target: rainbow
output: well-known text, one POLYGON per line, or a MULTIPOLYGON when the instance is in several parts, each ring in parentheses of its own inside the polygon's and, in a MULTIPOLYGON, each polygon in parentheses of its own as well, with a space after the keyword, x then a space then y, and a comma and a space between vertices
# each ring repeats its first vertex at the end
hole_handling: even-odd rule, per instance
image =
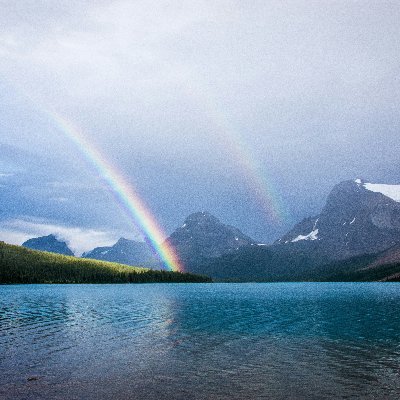
POLYGON ((236 130, 232 127, 227 118, 222 112, 220 112, 217 106, 213 105, 208 107, 207 114, 218 133, 219 138, 223 141, 224 146, 230 156, 233 157, 240 168, 253 194, 258 200, 259 204, 268 218, 275 223, 280 224, 287 217, 287 213, 279 197, 267 175, 263 170, 262 166, 258 163, 249 147, 236 130))
POLYGON ((164 241, 165 235, 159 226, 156 221, 132 186, 122 175, 103 155, 85 136, 77 127, 58 113, 54 111, 47 111, 47 114, 56 125, 58 129, 64 133, 78 148, 104 180, 122 207, 133 220, 135 226, 139 226, 143 234, 148 238, 151 245, 157 253, 166 267, 172 271, 184 271, 173 248, 169 244, 164 241))
MULTIPOLYGON (((270 221, 280 225, 287 216, 287 211, 263 167, 256 159, 252 151, 239 133, 232 125, 229 119, 221 110, 211 89, 200 76, 195 76, 183 68, 180 76, 188 92, 188 96, 196 98, 199 102, 199 109, 204 111, 222 143, 228 153, 236 162, 245 178, 253 194, 258 200, 259 204, 270 221)), ((132 187, 124 178, 120 172, 110 164, 100 151, 95 147, 77 127, 57 112, 47 107, 41 107, 40 110, 45 112, 49 117, 68 138, 73 141, 81 152, 103 178, 120 204, 133 221, 135 226, 141 228, 142 233, 149 239, 150 243, 165 265, 169 270, 182 271, 183 269, 173 248, 166 243, 162 244, 165 236, 153 217, 132 187)), ((37 101, 32 101, 31 97, 21 90, 33 103, 37 105, 37 101)))
POLYGON ((253 194, 258 200, 260 206, 269 220, 277 224, 281 224, 288 216, 288 212, 267 174, 260 162, 254 157, 254 153, 245 141, 226 115, 221 109, 211 88, 201 76, 193 76, 188 70, 181 70, 181 79, 185 79, 189 98, 197 98, 199 102, 198 109, 203 110, 216 132, 216 136, 221 142, 221 147, 225 148, 227 154, 235 160, 245 178, 253 194))
POLYGON ((166 236, 142 200, 132 186, 122 175, 105 157, 95 146, 92 142, 87 139, 86 135, 71 122, 55 111, 46 108, 46 114, 62 133, 72 141, 88 161, 104 180, 120 205, 130 217, 135 226, 140 228, 143 234, 149 241, 151 245, 156 252, 167 269, 172 271, 183 272, 183 267, 180 263, 175 251, 172 246, 164 241, 166 236))

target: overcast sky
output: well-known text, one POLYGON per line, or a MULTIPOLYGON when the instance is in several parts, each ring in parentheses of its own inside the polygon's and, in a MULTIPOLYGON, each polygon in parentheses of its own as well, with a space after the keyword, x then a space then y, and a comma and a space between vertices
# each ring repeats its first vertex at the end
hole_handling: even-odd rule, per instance
POLYGON ((303 217, 318 214, 332 186, 342 180, 361 177, 374 182, 400 183, 399 89, 400 57, 400 1, 299 1, 151 1, 22 1, 0 1, 0 240, 16 243, 35 235, 54 232, 67 239, 78 253, 98 244, 110 244, 120 236, 140 237, 99 176, 76 146, 56 126, 45 110, 48 105, 79 127, 86 136, 133 185, 168 235, 193 211, 207 210, 261 242, 273 241, 303 217))

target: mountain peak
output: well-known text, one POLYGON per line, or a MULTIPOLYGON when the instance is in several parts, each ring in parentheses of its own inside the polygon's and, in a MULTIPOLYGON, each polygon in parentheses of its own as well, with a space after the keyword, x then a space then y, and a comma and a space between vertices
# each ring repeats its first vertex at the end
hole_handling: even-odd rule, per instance
POLYGON ((400 202, 400 184, 391 184, 371 183, 364 179, 358 178, 353 180, 349 180, 341 182, 334 187, 329 197, 335 197, 357 195, 359 198, 364 197, 364 199, 367 194, 369 200, 375 199, 379 199, 380 195, 384 196, 396 202, 400 202))
POLYGON ((50 235, 34 238, 28 240, 21 245, 25 247, 36 250, 51 252, 65 255, 74 256, 74 254, 65 242, 58 239, 55 234, 50 234, 50 235))
POLYGON ((370 192, 379 193, 397 202, 400 202, 400 185, 382 184, 371 183, 365 182, 359 180, 358 179, 357 184, 370 192))
POLYGON ((353 182, 360 186, 361 185, 365 183, 365 180, 364 180, 360 178, 355 178, 353 182))
POLYGON ((114 246, 117 245, 122 245, 127 244, 135 241, 128 239, 127 239, 123 237, 122 237, 120 238, 119 238, 117 242, 116 242, 114 246))
POLYGON ((335 186, 330 193, 320 215, 312 218, 307 218, 298 224, 277 242, 282 244, 299 242, 303 244, 314 240, 318 245, 326 248, 328 254, 332 255, 336 258, 342 258, 381 251, 399 242, 400 226, 400 185, 376 184, 371 183, 359 178, 354 180, 343 181, 335 186))
POLYGON ((53 240, 57 240, 57 239, 56 235, 52 234, 50 234, 48 235, 36 238, 37 239, 44 239, 53 240))
POLYGON ((237 250, 241 247, 256 243, 256 242, 244 234, 239 229, 223 223, 209 212, 204 211, 191 214, 185 219, 184 224, 173 232, 167 240, 168 244, 175 248, 180 259, 184 262, 188 262, 196 264, 213 257, 217 257, 237 250))
POLYGON ((196 223, 194 224, 209 223, 220 223, 220 221, 214 216, 210 213, 206 211, 202 211, 200 212, 196 212, 191 214, 185 219, 184 223, 187 224, 191 224, 196 223))
POLYGON ((158 266, 158 261, 156 256, 153 252, 152 247, 147 243, 128 239, 121 237, 114 245, 108 246, 98 247, 83 254, 82 257, 120 263, 135 266, 143 266, 147 267, 152 266, 158 266))

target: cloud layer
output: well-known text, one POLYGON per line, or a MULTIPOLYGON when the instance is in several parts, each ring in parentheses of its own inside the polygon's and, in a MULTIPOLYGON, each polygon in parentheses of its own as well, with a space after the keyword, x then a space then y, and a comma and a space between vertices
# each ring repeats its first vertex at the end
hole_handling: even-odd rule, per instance
POLYGON ((30 238, 35 237, 46 236, 50 234, 55 234, 61 240, 65 241, 74 253, 76 255, 80 255, 84 252, 92 249, 98 246, 108 246, 114 244, 119 238, 118 233, 91 229, 86 229, 78 227, 61 225, 45 220, 26 218, 24 219, 13 219, 2 221, 2 225, 0 229, 1 238, 12 244, 21 244, 30 238))
POLYGON ((9 217, 13 212, 54 219, 59 215, 60 222, 78 226, 81 220, 85 228, 127 230, 127 224, 123 215, 106 193, 101 180, 84 161, 80 153, 49 119, 43 104, 48 104, 76 123, 136 187, 167 233, 177 227, 189 212, 207 209, 262 241, 272 240, 300 218, 317 213, 332 185, 341 180, 362 176, 371 181, 398 182, 399 119, 400 5, 395 1, 217 1, 57 1, 57 7, 46 1, 3 2, 0 18, 0 36, 1 142, 29 152, 46 161, 38 170, 40 180, 28 185, 17 180, 29 172, 2 154, 1 173, 22 173, 7 183, 17 185, 15 204, 27 203, 26 207, 6 207, 9 217), (276 223, 264 210, 270 193, 286 211, 282 222, 276 223), (51 187, 50 182, 69 182, 70 188, 51 187), (260 199, 262 180, 267 197, 260 199), (97 213, 92 205, 97 196, 97 213), (46 206, 50 210, 47 216, 42 211, 46 206))

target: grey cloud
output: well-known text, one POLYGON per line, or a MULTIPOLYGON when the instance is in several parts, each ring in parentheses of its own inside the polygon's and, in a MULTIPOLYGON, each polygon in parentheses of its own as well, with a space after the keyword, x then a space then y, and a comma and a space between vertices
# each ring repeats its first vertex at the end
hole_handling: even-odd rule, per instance
MULTIPOLYGON (((1 128, 1 141, 28 147, 39 153, 52 152, 67 163, 74 163, 81 158, 78 150, 32 105, 20 98, 13 84, 51 105, 76 122, 117 167, 136 184, 151 209, 155 211, 168 231, 174 228, 193 207, 204 205, 232 222, 238 222, 250 235, 267 241, 298 219, 318 210, 331 186, 340 180, 361 176, 378 181, 398 181, 399 146, 399 122, 400 6, 397 1, 205 1, 58 1, 56 7, 48 1, 3 2, 0 18, 0 67, 5 87, 0 110, 6 117, 1 128), (266 218, 246 185, 246 177, 238 160, 230 151, 226 141, 245 142, 257 173, 264 175, 289 210, 289 216, 279 228, 266 218), (235 207, 227 212, 221 203, 227 193, 235 207), (168 207, 169 198, 179 207, 168 207)), ((77 177, 91 169, 82 161, 77 177)))

